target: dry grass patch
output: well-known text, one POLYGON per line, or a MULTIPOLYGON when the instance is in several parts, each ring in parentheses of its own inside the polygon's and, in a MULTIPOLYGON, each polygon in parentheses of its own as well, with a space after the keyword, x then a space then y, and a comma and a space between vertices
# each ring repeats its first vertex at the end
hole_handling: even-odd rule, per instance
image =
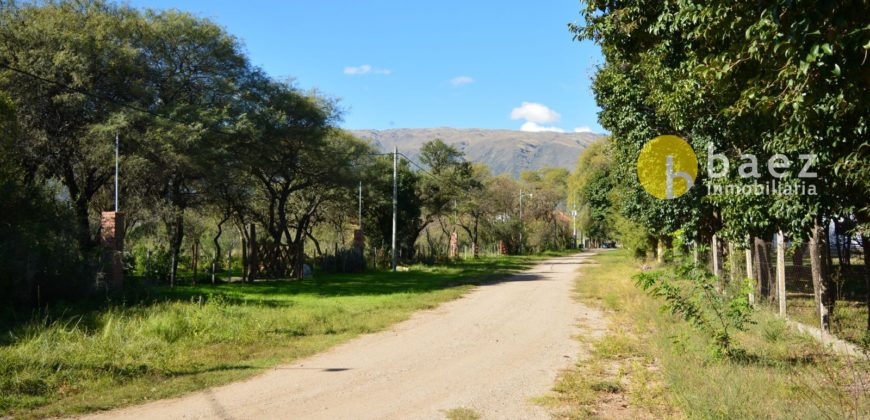
POLYGON ((833 418, 870 418, 870 362, 866 359, 851 359, 833 355, 813 339, 793 331, 780 319, 761 308, 753 314, 753 323, 747 331, 736 334, 735 342, 746 356, 728 360, 712 351, 707 337, 701 335, 685 322, 662 311, 660 302, 646 295, 635 286, 631 276, 640 271, 641 265, 621 250, 599 254, 595 258, 601 265, 584 267, 577 283, 577 296, 582 302, 600 309, 608 316, 609 332, 599 339, 585 338, 587 357, 561 375, 552 394, 541 399, 560 418, 833 418))

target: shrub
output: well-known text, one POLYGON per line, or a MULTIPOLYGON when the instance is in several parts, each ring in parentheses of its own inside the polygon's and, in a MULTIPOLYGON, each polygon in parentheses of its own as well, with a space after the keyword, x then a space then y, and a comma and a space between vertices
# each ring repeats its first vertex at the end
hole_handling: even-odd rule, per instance
POLYGON ((664 308, 672 314, 680 317, 710 338, 711 348, 715 356, 731 358, 741 355, 742 351, 734 346, 733 335, 736 331, 745 331, 748 325, 752 322, 750 318, 752 310, 748 297, 752 287, 751 282, 747 280, 733 282, 721 288, 719 278, 708 271, 706 267, 687 258, 681 251, 682 247, 678 235, 674 235, 675 264, 660 270, 642 273, 634 276, 637 286, 653 296, 665 300, 664 308))

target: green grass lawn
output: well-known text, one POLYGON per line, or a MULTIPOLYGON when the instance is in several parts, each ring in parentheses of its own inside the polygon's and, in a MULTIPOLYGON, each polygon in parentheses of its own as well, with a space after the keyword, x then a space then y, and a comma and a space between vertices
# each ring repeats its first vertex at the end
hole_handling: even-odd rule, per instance
POLYGON ((41 417, 94 411, 166 397, 251 376, 268 367, 321 351, 358 335, 379 330, 409 317, 414 311, 432 307, 465 293, 475 284, 527 268, 545 256, 485 258, 432 267, 412 266, 408 272, 372 272, 359 274, 325 275, 300 281, 266 281, 249 284, 240 283, 139 289, 127 293, 127 303, 103 304, 99 309, 57 305, 24 324, 7 321, 0 337, 0 416, 41 417))
POLYGON ((685 322, 661 311, 661 302, 649 297, 635 287, 631 276, 639 271, 641 265, 621 249, 594 257, 599 264, 585 267, 577 283, 578 299, 602 310, 610 321, 608 332, 600 339, 584 339, 591 356, 562 374, 552 395, 542 400, 560 417, 583 418, 592 416, 658 418, 866 418, 870 413, 870 364, 865 357, 860 360, 846 359, 829 354, 814 340, 790 330, 783 321, 763 309, 754 314, 754 323, 747 332, 738 334, 736 343, 748 353, 742 360, 726 360, 712 354, 708 340, 695 331, 685 322))

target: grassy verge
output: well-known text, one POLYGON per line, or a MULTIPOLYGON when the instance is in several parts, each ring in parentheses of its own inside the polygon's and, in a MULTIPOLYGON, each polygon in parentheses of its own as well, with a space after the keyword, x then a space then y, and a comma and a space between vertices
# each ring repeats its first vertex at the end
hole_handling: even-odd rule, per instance
POLYGON ((595 256, 599 265, 586 267, 578 281, 577 290, 579 299, 602 310, 610 321, 609 331, 601 339, 589 339, 590 356, 562 375, 548 403, 559 417, 582 418, 592 416, 619 417, 762 418, 866 417, 870 411, 868 395, 870 376, 868 362, 842 359, 828 354, 812 339, 793 332, 780 320, 762 310, 754 315, 755 324, 747 332, 738 334, 738 345, 747 351, 747 357, 739 361, 722 360, 711 353, 707 339, 696 332, 686 323, 660 311, 660 302, 647 296, 634 286, 631 276, 639 270, 639 264, 621 250, 595 256))
MULTIPOLYGON (((867 329, 867 308, 865 303, 852 300, 842 300, 837 300, 831 322, 831 332, 838 337, 856 344, 862 345, 868 340, 867 329)), ((787 296, 787 310, 788 316, 797 321, 810 326, 819 327, 820 322, 813 298, 805 296, 787 296)))
POLYGON ((136 297, 134 303, 106 305, 102 308, 87 310, 59 306, 22 325, 6 325, 0 337, 0 416, 37 417, 89 412, 171 396, 251 376, 270 366, 312 354, 364 333, 377 331, 409 317, 411 313, 460 296, 475 284, 527 268, 544 256, 487 258, 433 267, 413 266, 409 271, 395 273, 373 272, 360 274, 320 276, 305 280, 192 286, 150 289, 136 297))

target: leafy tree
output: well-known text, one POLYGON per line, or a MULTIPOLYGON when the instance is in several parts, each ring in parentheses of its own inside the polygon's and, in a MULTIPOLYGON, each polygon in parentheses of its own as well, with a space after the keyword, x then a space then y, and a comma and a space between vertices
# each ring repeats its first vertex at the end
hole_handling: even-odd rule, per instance
POLYGON ((20 154, 23 168, 27 173, 57 180, 64 186, 74 209, 78 245, 87 252, 96 246, 96 215, 91 205, 96 194, 110 182, 113 172, 114 133, 124 130, 137 118, 118 104, 135 103, 144 87, 145 67, 141 65, 141 54, 134 41, 142 26, 137 12, 127 7, 113 5, 99 1, 61 2, 44 4, 4 2, 0 6, 0 89, 8 93, 16 109, 20 131, 14 146, 20 154))
POLYGON ((482 164, 473 164, 469 176, 461 179, 462 191, 458 193, 456 209, 457 217, 457 223, 466 233, 469 237, 474 258, 479 258, 480 242, 480 231, 482 219, 492 210, 486 205, 489 198, 487 186, 491 181, 492 176, 488 167, 482 164))
POLYGON ((567 222, 568 216, 560 210, 566 195, 567 184, 569 172, 563 168, 552 168, 547 167, 534 171, 525 171, 520 174, 523 185, 523 233, 532 249, 537 251, 566 248, 570 240, 569 226, 567 222))
POLYGON ((177 11, 145 13, 146 30, 141 42, 146 53, 143 58, 148 72, 146 91, 147 108, 164 117, 152 119, 143 129, 139 153, 147 157, 150 164, 148 180, 154 182, 150 187, 150 196, 162 204, 161 216, 168 234, 172 260, 171 277, 173 282, 185 233, 185 210, 202 206, 206 201, 200 191, 206 189, 213 167, 225 165, 236 140, 231 130, 234 119, 232 104, 238 96, 238 88, 248 77, 248 64, 238 41, 212 22, 177 11))
MULTIPOLYGON (((369 246, 384 251, 383 256, 391 246, 392 226, 392 218, 393 168, 392 155, 376 158, 365 168, 364 183, 364 217, 363 227, 369 246)), ((422 228, 422 214, 423 202, 419 194, 419 185, 421 176, 411 169, 410 165, 405 159, 400 159, 398 169, 397 210, 397 250, 402 258, 409 259, 414 256, 414 245, 422 228)))
MULTIPOLYGON (((601 108, 602 124, 613 132, 618 161, 633 162, 640 144, 656 135, 672 132, 688 139, 698 152, 710 145, 733 160, 748 152, 764 158, 776 153, 813 153, 817 157, 818 179, 798 179, 799 168, 791 167, 779 182, 791 185, 806 183, 816 187, 817 195, 706 195, 699 188, 672 202, 651 202, 635 188, 626 188, 624 215, 649 228, 658 236, 682 226, 690 237, 702 238, 716 232, 738 243, 745 243, 747 236, 766 236, 780 228, 796 239, 813 238, 814 249, 820 249, 825 240, 822 227, 833 219, 854 217, 862 224, 867 206, 866 181, 851 174, 860 173, 866 164, 866 133, 868 109, 864 56, 869 48, 870 30, 860 18, 867 12, 867 5, 859 2, 811 2, 798 5, 784 1, 764 3, 683 1, 664 3, 642 0, 618 3, 591 1, 584 12, 585 27, 572 26, 576 35, 598 41, 607 61, 596 77, 594 89, 601 108)), ((832 302, 826 268, 820 258, 814 258, 814 275, 823 326, 832 302)), ((768 183, 774 179, 763 171, 757 180, 740 177, 735 166, 722 178, 697 180, 696 185, 742 185, 755 182, 768 183)), ((634 184, 629 165, 619 165, 620 178, 634 184)))
POLYGON ((481 233, 483 240, 491 242, 502 242, 510 253, 518 253, 521 249, 520 245, 522 238, 521 230, 522 226, 519 215, 519 196, 521 187, 519 183, 508 175, 500 175, 489 180, 486 185, 486 199, 483 203, 486 217, 482 218, 481 222, 482 226, 481 233))
POLYGON ((60 296, 71 297, 80 296, 79 250, 75 243, 76 233, 66 222, 73 219, 70 209, 57 199, 57 189, 43 184, 43 179, 31 177, 20 164, 20 156, 10 140, 16 137, 15 114, 11 99, 0 93, 0 194, 3 198, 0 202, 0 253, 0 300, 7 304, 40 305, 45 299, 60 296))
POLYGON ((576 169, 569 179, 569 210, 578 210, 579 220, 579 227, 590 240, 597 241, 604 241, 613 237, 613 226, 614 210, 618 206, 611 201, 612 190, 616 182, 611 172, 613 166, 609 156, 610 140, 599 140, 587 147, 579 156, 576 169))
POLYGON ((456 214, 458 198, 467 188, 476 189, 471 163, 464 160, 463 153, 439 139, 435 139, 423 144, 420 151, 420 162, 427 167, 427 172, 420 179, 420 196, 424 205, 424 222, 421 229, 425 229, 434 222, 438 222, 445 240, 449 240, 451 234, 449 230, 450 220, 444 219, 456 214))

